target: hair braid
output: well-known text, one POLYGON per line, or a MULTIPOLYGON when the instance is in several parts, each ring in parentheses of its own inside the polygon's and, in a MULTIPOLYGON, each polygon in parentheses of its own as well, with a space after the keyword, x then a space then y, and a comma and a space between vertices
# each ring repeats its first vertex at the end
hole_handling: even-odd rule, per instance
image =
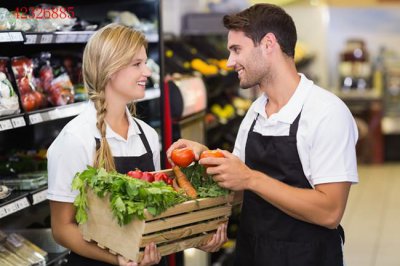
POLYGON ((105 101, 104 91, 100 91, 99 93, 94 93, 89 97, 94 103, 95 107, 97 111, 97 121, 96 125, 99 130, 101 135, 100 146, 96 151, 94 163, 94 167, 98 168, 103 167, 107 171, 115 170, 115 163, 113 159, 112 153, 106 138, 106 129, 105 116, 107 111, 105 101))

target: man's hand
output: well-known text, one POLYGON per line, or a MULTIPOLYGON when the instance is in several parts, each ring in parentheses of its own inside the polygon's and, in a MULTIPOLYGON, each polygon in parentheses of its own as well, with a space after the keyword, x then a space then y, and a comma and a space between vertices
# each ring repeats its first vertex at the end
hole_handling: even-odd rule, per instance
POLYGON ((219 186, 235 191, 239 191, 241 190, 248 189, 251 178, 253 171, 249 168, 236 156, 229 152, 224 150, 219 150, 224 154, 225 158, 214 158, 216 157, 203 158, 198 162, 203 165, 208 165, 207 170, 207 174, 212 175, 213 179, 217 182, 219 186))
POLYGON ((185 147, 192 149, 195 155, 195 160, 199 160, 199 157, 202 151, 207 150, 209 149, 205 146, 197 142, 184 139, 179 139, 179 140, 173 143, 168 149, 166 153, 168 159, 172 166, 174 164, 171 159, 171 154, 174 149, 181 148, 187 148, 185 147))

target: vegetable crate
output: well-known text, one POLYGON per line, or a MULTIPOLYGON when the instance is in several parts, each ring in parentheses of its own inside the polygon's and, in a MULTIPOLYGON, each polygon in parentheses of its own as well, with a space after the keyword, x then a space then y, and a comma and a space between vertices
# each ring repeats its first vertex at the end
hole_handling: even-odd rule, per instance
MULTIPOLYGON (((211 238, 220 224, 227 221, 231 213, 233 194, 214 198, 203 198, 184 202, 168 209, 164 212, 157 216, 153 216, 145 210, 145 220, 135 219, 130 223, 121 227, 113 216, 107 197, 101 198, 96 195, 91 191, 87 191, 87 197, 89 209, 87 222, 79 226, 83 236, 86 241, 95 241, 99 247, 107 249, 114 254, 119 254, 129 259, 140 262, 143 256, 144 247, 153 241, 157 246, 162 256, 170 254, 204 244, 211 238)), ((173 171, 163 171, 169 175, 173 175, 173 171)))

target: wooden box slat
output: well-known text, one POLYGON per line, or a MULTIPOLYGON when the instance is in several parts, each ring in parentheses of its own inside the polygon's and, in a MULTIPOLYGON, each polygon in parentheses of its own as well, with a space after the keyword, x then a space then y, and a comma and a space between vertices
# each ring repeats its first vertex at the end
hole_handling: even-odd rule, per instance
POLYGON ((193 200, 188 201, 177 205, 170 208, 164 212, 159 215, 155 217, 146 211, 145 212, 146 221, 148 221, 178 214, 211 207, 223 204, 227 202, 232 202, 233 198, 233 195, 229 195, 225 196, 222 196, 214 198, 205 198, 193 200))
MULTIPOLYGON (((209 233, 211 234, 207 234, 200 236, 199 236, 181 241, 174 242, 170 244, 159 247, 158 248, 159 251, 162 256, 168 255, 174 253, 190 248, 200 246, 206 243, 213 235, 213 233, 209 233)), ((143 257, 143 252, 139 252, 137 257, 137 261, 141 261, 143 257)))
POLYGON ((167 229, 184 225, 190 223, 207 220, 219 217, 225 216, 229 216, 231 213, 231 206, 219 206, 221 207, 209 208, 211 209, 202 210, 190 213, 171 217, 171 218, 158 219, 153 221, 147 222, 144 230, 144 234, 146 234, 167 229))
POLYGON ((141 242, 140 247, 144 247, 148 244, 152 242, 158 244, 170 241, 174 239, 186 238, 186 237, 209 231, 216 230, 220 224, 228 221, 228 218, 224 218, 208 221, 198 224, 187 226, 169 231, 165 231, 161 233, 156 233, 148 235, 143 236, 141 242))

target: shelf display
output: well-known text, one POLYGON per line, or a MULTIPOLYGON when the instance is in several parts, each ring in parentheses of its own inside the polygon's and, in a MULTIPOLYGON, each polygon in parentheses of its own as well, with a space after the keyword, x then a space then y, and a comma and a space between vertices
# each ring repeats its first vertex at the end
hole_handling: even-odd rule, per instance
MULTIPOLYGON (((83 85, 81 72, 82 62, 82 52, 86 43, 97 29, 112 22, 128 23, 135 22, 132 26, 144 32, 148 43, 149 68, 153 71, 146 88, 145 97, 137 102, 137 112, 142 119, 152 125, 156 125, 159 132, 162 123, 160 112, 161 107, 163 66, 161 62, 162 38, 159 33, 160 0, 145 1, 137 0, 111 2, 106 0, 92 1, 64 1, 62 6, 58 6, 57 1, 51 0, 46 4, 23 6, 18 0, 0 4, 0 189, 0 216, 2 227, 16 231, 28 228, 49 229, 50 224, 47 198, 47 180, 46 163, 44 159, 44 167, 24 169, 16 165, 15 156, 19 150, 23 151, 40 150, 42 155, 47 153, 44 151, 65 125, 85 108, 89 96, 83 85), (30 220, 18 227, 19 216, 31 211, 39 213, 30 220), (9 99, 13 96, 14 106, 10 108, 9 99)), ((66 254, 66 250, 49 251, 45 249, 49 253, 42 265, 58 265, 66 254)))

